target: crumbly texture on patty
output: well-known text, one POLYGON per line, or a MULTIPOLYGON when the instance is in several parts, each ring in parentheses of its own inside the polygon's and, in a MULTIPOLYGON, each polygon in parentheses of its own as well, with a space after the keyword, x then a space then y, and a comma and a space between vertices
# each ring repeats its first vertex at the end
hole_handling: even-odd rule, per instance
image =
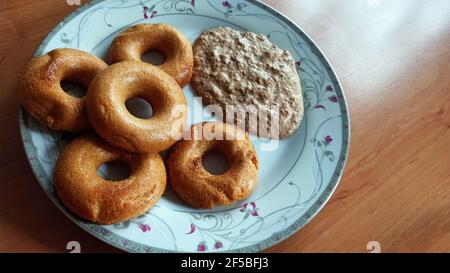
MULTIPOLYGON (((191 83, 198 95, 202 96, 203 102, 208 105, 212 104, 219 105, 224 112, 224 121, 227 117, 236 116, 245 117, 245 129, 249 132, 262 137, 275 138, 285 138, 291 135, 298 127, 303 116, 303 101, 300 82, 293 58, 287 50, 282 50, 270 41, 265 35, 248 32, 241 32, 228 27, 220 27, 205 31, 196 41, 193 48, 194 52, 194 69, 191 83), (267 117, 264 125, 255 126, 256 122, 248 117, 248 113, 253 113, 257 111, 267 117), (232 112, 226 109, 228 104, 236 106, 232 112), (262 127, 267 125, 268 131, 262 127)), ((236 119, 232 123, 242 128, 236 119)))

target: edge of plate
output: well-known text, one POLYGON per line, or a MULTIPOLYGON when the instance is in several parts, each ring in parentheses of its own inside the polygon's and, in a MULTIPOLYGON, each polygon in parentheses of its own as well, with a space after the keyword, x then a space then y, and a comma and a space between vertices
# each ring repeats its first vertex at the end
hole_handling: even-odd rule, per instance
MULTIPOLYGON (((344 126, 342 129, 343 134, 341 151, 337 165, 333 176, 328 186, 316 201, 305 213, 305 214, 288 227, 282 231, 274 234, 268 238, 256 244, 228 251, 218 251, 221 252, 258 252, 270 247, 288 238, 307 224, 318 214, 328 201, 336 189, 341 179, 348 158, 350 141, 350 121, 347 101, 341 84, 334 69, 328 59, 320 48, 303 29, 282 13, 260 0, 245 0, 254 4, 280 18, 289 25, 300 35, 306 37, 308 41, 316 48, 319 54, 318 57, 323 60, 331 73, 333 84, 338 86, 341 98, 339 101, 344 126)), ((35 167, 31 153, 35 148, 31 140, 31 136, 25 125, 25 111, 20 104, 18 117, 19 121, 22 144, 24 149, 30 166, 36 179, 41 187, 53 203, 70 219, 81 228, 102 241, 119 249, 129 252, 136 252, 136 249, 131 249, 121 245, 100 235, 96 232, 89 229, 76 219, 62 207, 55 196, 53 196, 43 187, 41 169, 41 165, 35 167)), ((50 39, 67 23, 79 14, 91 7, 107 0, 92 0, 78 8, 56 25, 40 44, 33 56, 40 56, 44 48, 50 39)), ((157 252, 179 252, 159 248, 145 246, 157 252)), ((114 235, 121 237, 120 235, 114 235)))

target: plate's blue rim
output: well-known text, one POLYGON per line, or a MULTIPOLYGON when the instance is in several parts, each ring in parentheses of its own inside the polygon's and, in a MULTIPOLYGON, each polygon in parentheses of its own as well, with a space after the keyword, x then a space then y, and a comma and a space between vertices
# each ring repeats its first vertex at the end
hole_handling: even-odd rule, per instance
MULTIPOLYGON (((258 0, 244 0, 267 11, 273 15, 281 19, 293 29, 299 35, 317 50, 317 56, 325 65, 330 74, 333 86, 336 92, 339 96, 339 104, 341 111, 343 127, 342 130, 342 145, 340 156, 333 175, 328 185, 320 196, 305 213, 305 214, 288 227, 282 231, 275 233, 270 237, 256 244, 228 251, 226 252, 257 252, 270 247, 286 239, 307 224, 324 206, 336 189, 342 176, 348 156, 350 141, 350 121, 347 103, 341 84, 332 66, 321 50, 310 37, 297 25, 285 15, 269 5, 258 0)), ((70 219, 87 232, 99 239, 117 248, 130 252, 178 252, 170 250, 147 246, 140 243, 128 240, 117 234, 111 234, 108 236, 101 235, 99 230, 95 231, 87 227, 88 223, 81 221, 69 212, 61 205, 56 196, 45 189, 42 181, 45 177, 41 165, 36 159, 36 149, 31 140, 31 136, 26 125, 26 120, 27 114, 24 108, 20 105, 19 110, 19 120, 21 137, 25 152, 32 170, 40 185, 44 191, 58 208, 70 219), (122 240, 126 240, 130 242, 125 246, 117 243, 122 240)), ((91 7, 107 0, 91 0, 90 2, 78 8, 57 25, 52 30, 42 42, 36 51, 33 56, 40 56, 48 42, 61 28, 79 14, 91 7)))

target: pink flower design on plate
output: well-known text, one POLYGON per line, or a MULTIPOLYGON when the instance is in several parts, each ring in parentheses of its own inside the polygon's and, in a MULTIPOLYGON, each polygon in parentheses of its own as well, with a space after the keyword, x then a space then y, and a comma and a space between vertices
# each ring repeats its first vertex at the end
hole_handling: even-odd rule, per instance
POLYGON ((231 4, 227 1, 223 1, 225 2, 222 2, 222 5, 227 8, 231 8, 231 4))
POLYGON ((253 201, 249 203, 245 203, 241 209, 240 208, 240 212, 246 212, 244 213, 249 214, 256 217, 257 216, 259 216, 258 211, 258 209, 256 207, 256 203, 253 201), (251 208, 248 208, 248 206, 250 203, 251 208))
POLYGON ((324 110, 325 112, 326 110, 325 106, 324 106, 320 104, 316 104, 314 107, 315 109, 319 109, 319 108, 324 110))
POLYGON ((334 96, 330 96, 328 99, 332 102, 337 103, 338 101, 338 99, 336 95, 332 95, 334 96))
POLYGON ((223 245, 221 241, 216 241, 214 247, 214 249, 219 249, 223 247, 223 245))
POLYGON ((258 216, 258 212, 257 211, 258 209, 256 208, 256 204, 253 200, 250 204, 252 207, 252 208, 250 212, 252 216, 258 216))
POLYGON ((146 19, 153 18, 157 13, 157 11, 153 10, 149 16, 148 14, 149 10, 150 9, 146 6, 143 7, 144 14, 144 18, 146 19))
POLYGON ((149 18, 147 13, 149 9, 147 6, 143 6, 144 18, 147 19, 149 18))
POLYGON ((245 203, 241 209, 240 208, 240 212, 245 212, 248 205, 248 203, 245 203))
POLYGON ((140 226, 139 224, 139 228, 143 231, 141 232, 146 232, 151 231, 151 227, 149 225, 145 224, 141 224, 140 226))
POLYGON ((195 6, 195 0, 191 0, 192 7, 193 6, 195 6))
POLYGON ((193 234, 196 230, 196 226, 192 223, 191 222, 190 231, 185 234, 193 234))
POLYGON ((333 140, 331 136, 329 135, 327 135, 324 139, 326 144, 330 144, 333 140))
POLYGON ((202 252, 207 250, 207 246, 205 241, 203 241, 199 243, 197 247, 197 251, 202 252))

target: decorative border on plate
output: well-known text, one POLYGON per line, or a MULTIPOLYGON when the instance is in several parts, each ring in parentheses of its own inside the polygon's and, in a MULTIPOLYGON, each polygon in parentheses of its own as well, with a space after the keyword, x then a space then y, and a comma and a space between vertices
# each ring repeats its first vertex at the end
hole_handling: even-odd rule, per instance
MULTIPOLYGON (((232 252, 257 252, 274 245, 287 238, 304 226, 320 211, 336 189, 342 175, 348 157, 350 138, 350 122, 347 104, 342 87, 330 63, 321 50, 305 32, 291 20, 277 10, 258 0, 244 0, 268 12, 288 25, 301 37, 307 41, 315 55, 321 60, 330 74, 334 90, 338 93, 343 126, 342 131, 342 147, 334 173, 327 187, 316 201, 305 213, 305 214, 288 227, 282 231, 275 233, 270 237, 256 244, 245 247, 232 250, 232 252)), ((82 228, 99 239, 120 249, 132 252, 176 252, 165 249, 150 247, 137 242, 126 239, 106 229, 101 226, 86 222, 76 217, 66 210, 60 203, 55 193, 44 188, 42 182, 45 178, 43 168, 39 161, 36 159, 37 153, 26 124, 28 114, 20 105, 19 110, 19 117, 20 131, 24 148, 31 167, 34 174, 42 188, 53 202, 65 215, 82 228)), ((34 54, 34 56, 38 56, 42 55, 43 50, 46 45, 61 28, 79 14, 91 7, 107 0, 93 0, 77 9, 56 26, 47 36, 42 42, 34 54)))

